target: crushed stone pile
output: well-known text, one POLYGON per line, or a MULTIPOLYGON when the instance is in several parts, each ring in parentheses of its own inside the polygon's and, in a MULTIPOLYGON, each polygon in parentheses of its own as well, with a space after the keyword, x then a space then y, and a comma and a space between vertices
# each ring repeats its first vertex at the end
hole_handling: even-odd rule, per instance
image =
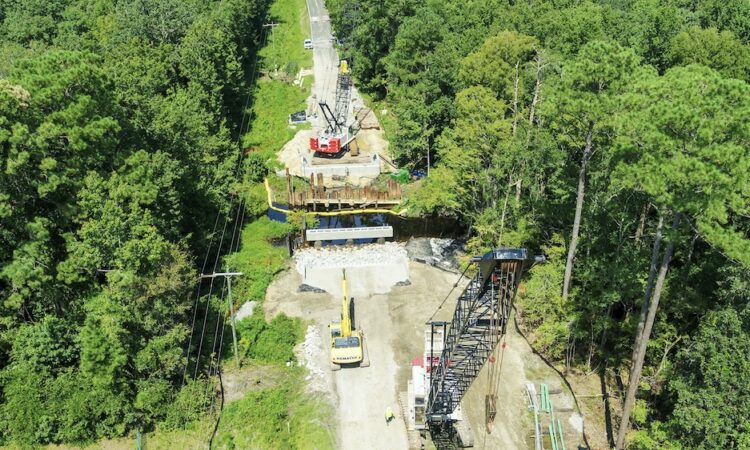
POLYGON ((305 379, 308 387, 311 391, 325 392, 327 389, 325 374, 318 362, 324 359, 322 338, 318 326, 308 325, 305 336, 298 355, 298 362, 309 371, 305 379))
POLYGON ((339 268, 377 266, 403 263, 408 257, 406 249, 401 243, 387 242, 383 244, 362 245, 355 247, 332 246, 319 249, 305 249, 299 252, 295 256, 297 270, 304 274, 304 267, 327 268, 339 268))
POLYGON ((410 259, 436 267, 444 270, 457 271, 459 267, 458 257, 464 253, 464 242, 460 240, 447 238, 411 238, 406 245, 406 250, 410 259))

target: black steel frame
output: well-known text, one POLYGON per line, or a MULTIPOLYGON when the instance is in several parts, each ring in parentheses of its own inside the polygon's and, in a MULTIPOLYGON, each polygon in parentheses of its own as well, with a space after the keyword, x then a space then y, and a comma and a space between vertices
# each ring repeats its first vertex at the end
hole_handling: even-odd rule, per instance
POLYGON ((471 262, 477 266, 477 272, 460 296, 446 336, 442 353, 437 365, 431 368, 431 381, 426 410, 426 419, 433 434, 444 435, 453 422, 450 416, 458 406, 461 400, 505 332, 508 320, 522 271, 529 260, 526 249, 518 248, 500 248, 489 252, 481 257, 474 257, 471 262))
POLYGON ((319 105, 326 121, 328 125, 326 129, 327 132, 332 134, 341 131, 337 123, 336 118, 334 114, 326 102, 319 102, 319 105))

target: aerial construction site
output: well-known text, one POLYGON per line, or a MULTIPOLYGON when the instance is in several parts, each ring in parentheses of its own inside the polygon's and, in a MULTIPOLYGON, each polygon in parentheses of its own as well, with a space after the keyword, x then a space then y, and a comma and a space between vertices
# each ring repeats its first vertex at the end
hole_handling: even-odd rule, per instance
POLYGON ((268 320, 281 313, 309 320, 304 342, 296 350, 298 361, 307 368, 306 391, 322 396, 333 405, 337 427, 336 446, 345 449, 414 449, 431 448, 558 449, 586 447, 583 431, 584 419, 555 372, 534 355, 513 324, 515 296, 529 267, 544 262, 544 255, 534 255, 522 248, 498 248, 481 255, 467 255, 460 237, 443 238, 440 226, 416 236, 402 229, 401 186, 392 176, 385 185, 374 185, 381 174, 396 174, 379 121, 358 93, 350 73, 350 62, 339 57, 332 41, 329 17, 321 0, 308 0, 312 38, 304 44, 313 51, 315 78, 305 114, 313 129, 299 132, 277 156, 285 168, 272 175, 286 180, 286 190, 274 190, 266 183, 270 207, 283 214, 294 208, 317 214, 318 224, 306 229, 289 246, 294 258, 290 268, 271 283, 263 306, 268 320), (294 187, 295 176, 310 181, 307 188, 294 187))
POLYGON ((517 450, 750 450, 750 0, 55 0, 0 1, 0 448, 422 450, 484 449, 517 450))

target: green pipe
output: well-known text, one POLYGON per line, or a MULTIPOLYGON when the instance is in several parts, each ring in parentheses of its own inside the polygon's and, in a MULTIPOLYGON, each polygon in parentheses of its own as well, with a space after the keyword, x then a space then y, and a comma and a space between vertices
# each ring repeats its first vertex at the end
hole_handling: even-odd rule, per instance
POLYGON ((550 439, 552 447, 552 450, 558 450, 555 434, 554 427, 552 423, 550 423, 549 427, 550 439))
POLYGON ((544 386, 545 385, 541 384, 539 386, 539 410, 540 408, 543 412, 545 410, 544 407, 544 386))
POLYGON ((561 423, 559 419, 557 419, 557 427, 560 438, 560 450, 566 450, 564 438, 564 434, 563 430, 561 426, 561 423))

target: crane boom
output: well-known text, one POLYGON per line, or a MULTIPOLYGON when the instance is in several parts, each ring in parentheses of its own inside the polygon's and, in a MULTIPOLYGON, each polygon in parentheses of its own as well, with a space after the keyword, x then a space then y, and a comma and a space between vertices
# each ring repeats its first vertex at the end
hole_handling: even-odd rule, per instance
POLYGON ((505 332, 512 305, 524 266, 529 259, 525 248, 498 248, 480 257, 474 257, 471 262, 476 266, 476 274, 461 294, 445 338, 442 352, 437 364, 431 367, 430 385, 425 414, 426 420, 433 434, 439 433, 454 421, 450 416, 458 406, 461 400, 505 332))
POLYGON ((352 94, 352 82, 347 60, 341 60, 340 62, 337 80, 334 106, 332 110, 325 100, 318 103, 324 116, 327 126, 320 135, 315 135, 310 138, 310 149, 319 154, 338 154, 351 141, 347 127, 352 94))
POLYGON ((351 76, 349 72, 348 63, 346 60, 341 60, 337 83, 335 97, 335 114, 336 122, 340 127, 345 127, 349 114, 349 109, 351 102, 351 91, 352 85, 351 76))

